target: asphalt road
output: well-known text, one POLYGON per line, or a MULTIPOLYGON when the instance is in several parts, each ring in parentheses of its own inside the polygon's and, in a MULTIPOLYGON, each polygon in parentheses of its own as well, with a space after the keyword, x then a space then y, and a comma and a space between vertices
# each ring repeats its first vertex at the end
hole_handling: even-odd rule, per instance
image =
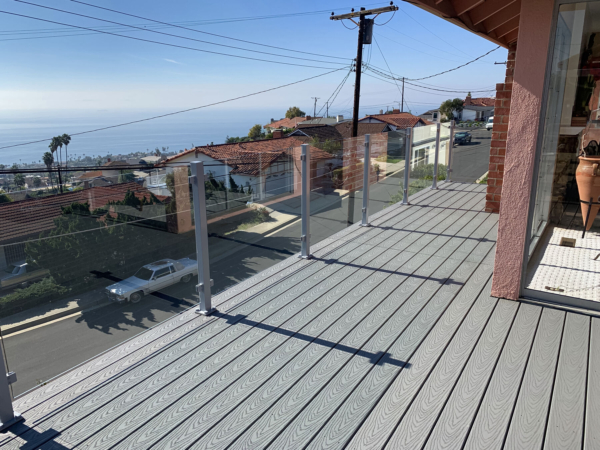
MULTIPOLYGON (((9 370, 17 372, 18 381, 12 385, 14 396, 18 395, 124 341, 196 304, 198 299, 194 292, 194 282, 171 286, 156 294, 147 296, 139 303, 110 304, 90 311, 86 311, 4 337, 4 345, 9 370)), ((240 244, 239 249, 234 255, 211 264, 211 276, 214 280, 213 292, 218 293, 300 251, 301 221, 297 220, 252 245, 240 244)), ((311 215, 311 242, 316 243, 347 227, 349 198, 342 198, 332 195, 327 208, 311 215)), ((370 187, 370 212, 374 213, 389 205, 391 196, 399 192, 400 173, 370 187)), ((357 192, 354 201, 354 222, 361 221, 362 193, 357 192)))
MULTIPOLYGON (((492 131, 488 131, 484 129, 468 130, 472 135, 472 142, 464 145, 458 145, 454 147, 453 162, 452 161, 453 171, 452 180, 460 182, 473 182, 479 178, 488 171, 489 161, 489 153, 492 131)), ((462 130, 458 127, 457 130, 462 130)))
MULTIPOLYGON (((139 303, 112 304, 89 311, 79 313, 4 337, 4 345, 9 370, 17 372, 18 382, 12 385, 14 396, 18 395, 138 334, 151 327, 197 304, 197 296, 194 291, 194 283, 172 285, 158 293, 147 296, 139 303)), ((234 255, 211 263, 211 276, 214 280, 213 294, 218 293, 300 251, 301 223, 298 219, 251 245, 241 243, 234 255)), ((454 181, 472 182, 487 172, 491 132, 474 130, 472 144, 454 147, 454 181)), ((347 227, 350 198, 331 194, 328 208, 311 213, 311 243, 316 243, 347 227)), ((391 196, 400 192, 401 172, 370 187, 370 212, 375 213, 389 205, 391 196)), ((361 220, 362 192, 357 192, 354 198, 354 223, 361 220)))

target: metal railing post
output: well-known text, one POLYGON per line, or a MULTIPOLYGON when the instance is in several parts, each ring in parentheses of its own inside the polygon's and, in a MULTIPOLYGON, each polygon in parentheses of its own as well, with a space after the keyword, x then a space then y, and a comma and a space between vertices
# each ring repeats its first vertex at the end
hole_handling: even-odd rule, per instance
POLYGON ((433 176, 433 180, 432 184, 431 189, 437 189, 438 166, 439 162, 440 139, 441 129, 441 123, 437 122, 436 125, 436 138, 434 158, 433 176))
MULTIPOLYGON (((17 381, 16 374, 13 372, 7 373, 6 367, 6 363, 4 359, 4 352, 2 348, 2 354, 0 354, 0 431, 1 431, 24 419, 20 414, 13 409, 12 398, 9 385, 17 381)), ((0 345, 4 346, 3 341, 0 345)))
POLYGON ((310 165, 310 153, 308 144, 302 144, 301 149, 301 175, 302 179, 301 194, 301 253, 300 258, 308 259, 311 257, 310 252, 310 177, 309 171, 310 165))
POLYGON ((449 150, 448 157, 447 174, 446 181, 450 182, 451 181, 452 169, 452 159, 454 143, 455 122, 453 119, 451 122, 450 129, 449 150))
POLYGON ((405 150, 405 154, 404 177, 403 196, 402 205, 409 205, 408 193, 409 187, 409 183, 410 167, 412 150, 413 140, 413 128, 406 128, 405 150))
POLYGON ((369 196, 369 188, 370 182, 369 178, 370 166, 370 135, 366 133, 364 144, 364 159, 363 182, 363 198, 362 215, 362 219, 361 226, 369 226, 368 216, 369 196))
POLYGON ((196 286, 199 296, 199 305, 195 312, 204 315, 209 315, 215 311, 211 304, 211 288, 214 282, 210 278, 209 256, 205 191, 203 162, 199 161, 191 161, 191 175, 190 180, 192 184, 193 196, 193 206, 195 225, 196 253, 198 270, 198 285, 196 286))

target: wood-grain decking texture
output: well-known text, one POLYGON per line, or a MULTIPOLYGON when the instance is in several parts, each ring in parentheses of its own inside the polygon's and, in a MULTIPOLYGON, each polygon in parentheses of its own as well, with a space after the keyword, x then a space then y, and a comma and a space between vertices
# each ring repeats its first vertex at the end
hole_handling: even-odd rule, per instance
POLYGON ((219 312, 210 317, 198 316, 191 310, 175 317, 18 399, 14 407, 27 419, 0 436, 0 448, 61 449, 184 449, 188 448, 277 449, 324 448, 375 449, 600 449, 600 321, 589 316, 494 298, 490 294, 498 216, 485 213, 485 186, 444 182, 438 191, 426 190, 411 198, 411 205, 394 205, 373 216, 370 227, 352 226, 313 247, 313 259, 290 258, 215 297, 219 312))

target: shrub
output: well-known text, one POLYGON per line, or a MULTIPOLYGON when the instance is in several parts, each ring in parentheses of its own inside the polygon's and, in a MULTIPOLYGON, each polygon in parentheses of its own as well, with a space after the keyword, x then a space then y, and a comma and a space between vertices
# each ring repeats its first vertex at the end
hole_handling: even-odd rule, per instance
MULTIPOLYGON (((428 164, 426 165, 422 165, 411 168, 410 175, 410 179, 427 180, 433 180, 433 172, 434 164, 428 164)), ((442 164, 438 164, 438 173, 437 177, 438 181, 445 180, 446 178, 447 166, 442 164)))
POLYGON ((5 316, 30 308, 35 305, 50 301, 55 298, 63 296, 68 292, 67 288, 56 283, 52 277, 47 277, 38 282, 34 283, 27 287, 15 289, 12 293, 0 298, 0 315, 5 316))

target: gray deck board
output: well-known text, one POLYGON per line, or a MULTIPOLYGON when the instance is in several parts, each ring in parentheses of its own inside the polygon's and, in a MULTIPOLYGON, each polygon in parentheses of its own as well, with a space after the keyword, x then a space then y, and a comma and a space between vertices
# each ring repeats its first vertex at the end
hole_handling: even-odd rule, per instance
POLYGON ((578 314, 567 313, 558 364, 544 445, 544 449, 555 450, 582 449, 586 385, 590 321, 590 317, 578 314))
POLYGON ((488 325, 464 369, 464 373, 460 377, 449 398, 426 443, 425 449, 437 450, 461 448, 477 410, 478 406, 495 366, 512 324, 511 318, 515 316, 518 304, 504 300, 500 300, 488 325))
POLYGON ((588 316, 489 297, 499 216, 484 212, 486 185, 441 182, 439 190, 425 189, 411 197, 411 205, 392 205, 371 217, 371 227, 352 226, 311 247, 314 259, 289 258, 214 297, 220 311, 211 317, 200 317, 191 310, 158 325, 16 400, 15 406, 27 419, 0 437, 0 447, 45 449, 252 448, 452 449, 457 448, 597 448, 600 441, 600 320, 588 316))
POLYGON ((521 390, 515 409, 506 441, 505 448, 509 449, 538 448, 542 447, 556 370, 556 364, 562 336, 565 317, 565 312, 551 309, 545 309, 542 314, 540 322, 521 390))
POLYGON ((588 377, 587 402, 585 428, 585 434, 584 449, 589 450, 600 448, 600 319, 596 318, 591 318, 589 362, 588 377))
POLYGON ((542 308, 526 304, 521 304, 506 343, 479 410, 466 443, 465 449, 491 449, 502 448, 511 417, 513 409, 519 390, 542 308))

